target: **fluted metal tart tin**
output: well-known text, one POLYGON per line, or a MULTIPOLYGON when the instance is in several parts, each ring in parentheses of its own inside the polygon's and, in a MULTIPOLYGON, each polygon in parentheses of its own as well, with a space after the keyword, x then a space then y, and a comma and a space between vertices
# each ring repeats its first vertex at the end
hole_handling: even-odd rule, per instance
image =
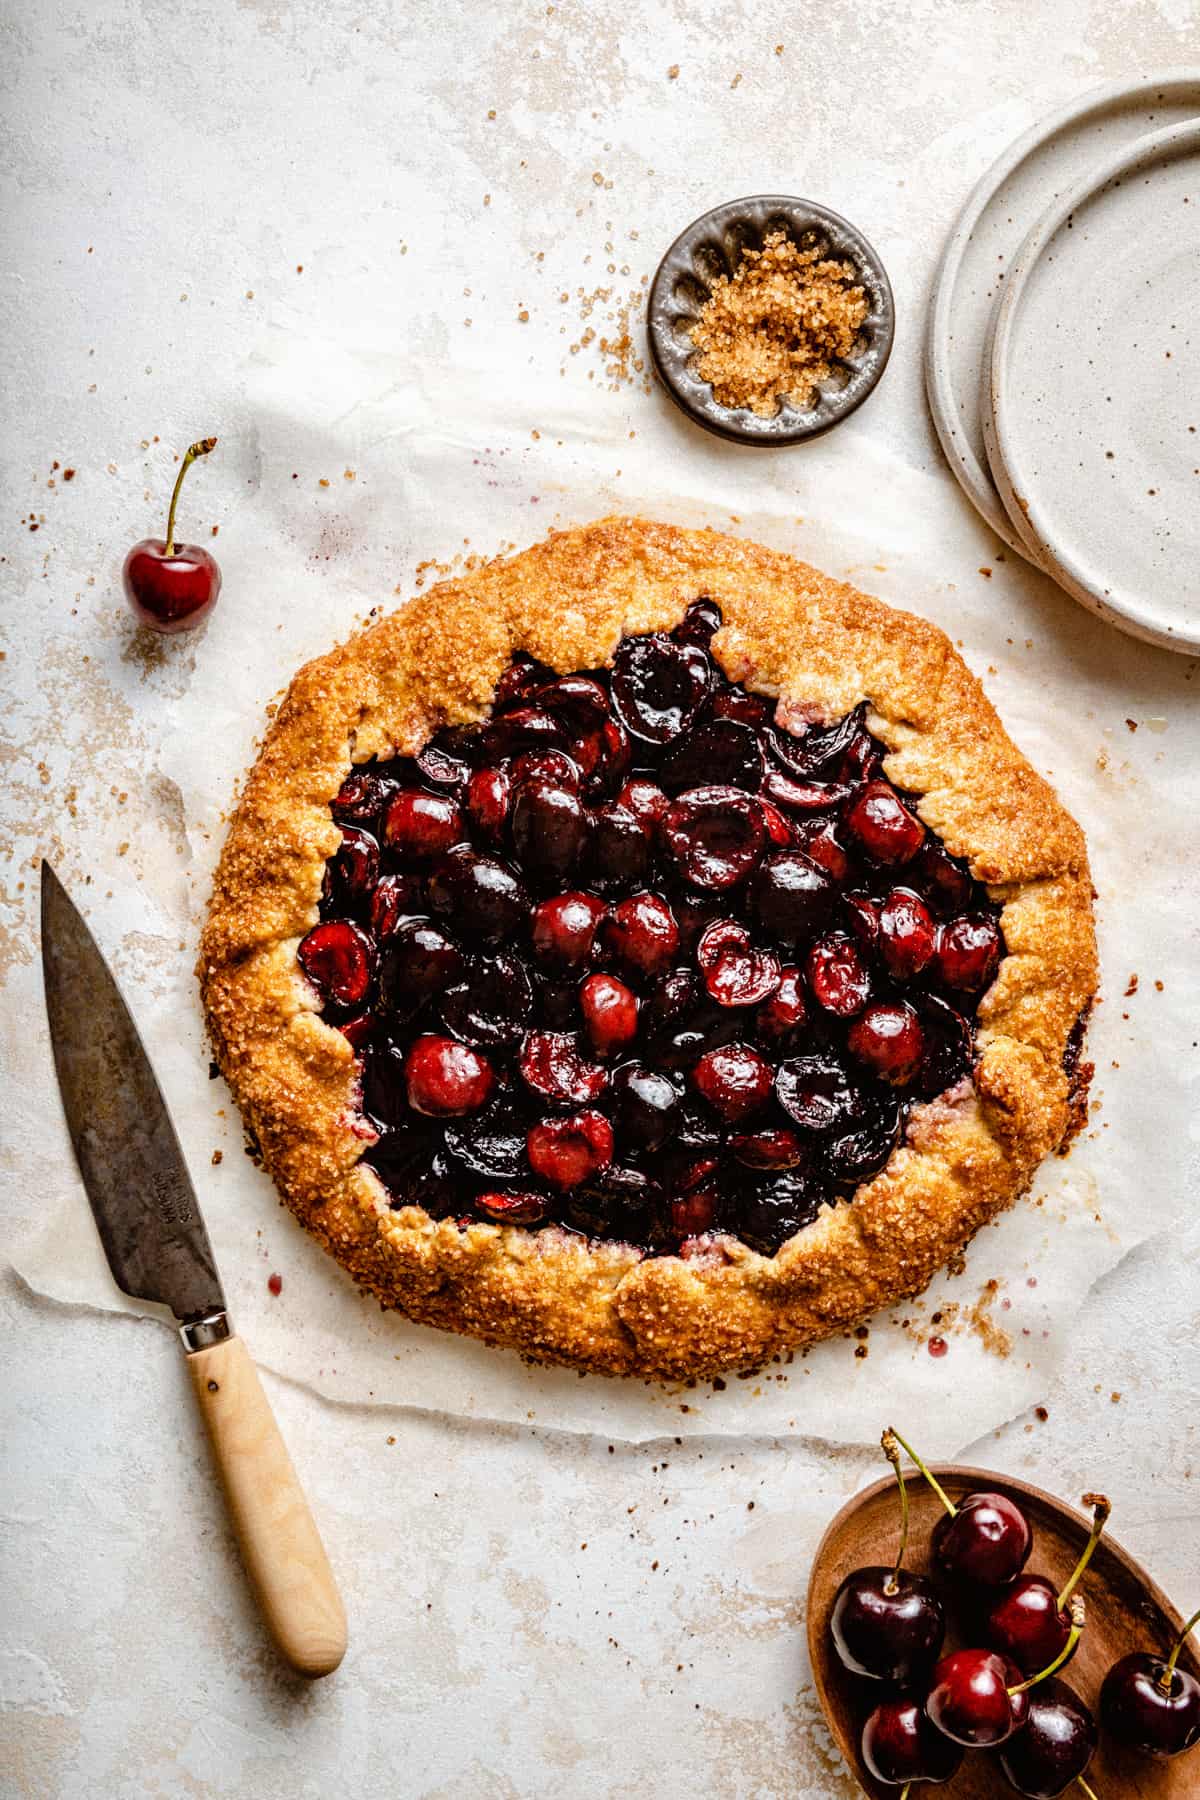
POLYGON ((858 229, 836 212, 809 200, 786 195, 764 194, 729 201, 696 218, 674 241, 659 264, 649 293, 648 338, 655 370, 669 396, 695 423, 721 437, 744 444, 777 447, 815 439, 850 415, 866 400, 886 369, 894 338, 894 301, 886 270, 872 245, 858 229), (781 229, 803 249, 812 246, 852 264, 870 305, 853 350, 817 388, 812 405, 802 410, 784 401, 774 417, 761 417, 747 408, 730 408, 719 404, 695 367, 700 355, 689 333, 717 278, 732 275, 747 248, 759 249, 766 235, 781 229))

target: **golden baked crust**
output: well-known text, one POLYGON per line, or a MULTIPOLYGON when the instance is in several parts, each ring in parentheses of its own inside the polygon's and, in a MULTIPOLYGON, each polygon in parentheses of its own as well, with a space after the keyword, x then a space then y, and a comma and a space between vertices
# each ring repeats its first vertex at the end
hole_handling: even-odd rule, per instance
POLYGON ((787 556, 727 535, 612 517, 445 583, 298 671, 242 793, 216 875, 198 968, 215 1054, 286 1203, 365 1289, 411 1318, 589 1370, 666 1377, 705 1376, 825 1337, 922 1288, 985 1221, 1012 1202, 1069 1126, 1066 1041, 1097 988, 1092 893, 1083 835, 1050 788, 1012 745, 987 698, 943 633, 787 556), (606 664, 622 634, 672 627, 698 594, 716 599, 725 617, 712 649, 730 678, 780 698, 781 714, 840 716, 866 699, 870 729, 888 748, 886 774, 918 802, 920 816, 1000 902, 1007 955, 980 1006, 974 1079, 912 1114, 904 1143, 849 1203, 827 1208, 770 1259, 729 1238, 690 1261, 547 1230, 435 1221, 413 1206, 395 1212, 363 1154, 355 1057, 343 1034, 324 1023, 296 960, 299 940, 315 924, 324 864, 341 840, 329 806, 351 761, 415 752, 437 727, 482 720, 512 651, 523 648, 561 672, 606 664))

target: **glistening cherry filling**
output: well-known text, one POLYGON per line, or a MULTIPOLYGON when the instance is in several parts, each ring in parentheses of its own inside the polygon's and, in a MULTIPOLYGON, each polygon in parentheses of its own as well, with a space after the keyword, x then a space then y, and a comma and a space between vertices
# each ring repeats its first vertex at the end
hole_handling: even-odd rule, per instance
POLYGON ((721 611, 705 596, 673 631, 622 638, 609 668, 560 675, 521 651, 501 677, 487 723, 441 730, 415 755, 355 766, 331 804, 343 841, 327 865, 319 924, 299 945, 299 966, 361 1064, 363 1115, 378 1136, 365 1155, 398 1207, 416 1205, 438 1218, 557 1229, 685 1256, 732 1236, 766 1256, 885 1167, 915 1106, 955 1087, 973 1068, 975 1013, 1005 954, 996 906, 885 777, 885 748, 867 731, 865 705, 831 723, 777 724, 774 702, 727 680, 711 650, 721 611))

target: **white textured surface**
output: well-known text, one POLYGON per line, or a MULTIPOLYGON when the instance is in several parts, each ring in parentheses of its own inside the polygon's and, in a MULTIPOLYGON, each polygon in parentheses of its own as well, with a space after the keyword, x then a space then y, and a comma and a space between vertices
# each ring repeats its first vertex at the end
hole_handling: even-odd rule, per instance
MULTIPOLYGON (((554 358, 566 367, 558 413, 527 421, 550 442, 582 428, 605 360, 585 345, 578 290, 632 289, 682 222, 720 198, 764 189, 812 194, 862 224, 889 266, 900 312, 896 354, 856 425, 828 441, 834 493, 866 440, 926 471, 938 466, 919 386, 922 304, 939 243, 972 179, 1039 112, 1103 78, 1193 59, 1198 15, 1189 2, 983 6, 936 0, 902 10, 838 1, 819 16, 783 5, 492 6, 53 5, 34 2, 8 25, 3 356, 6 628, 13 755, 5 785, 15 850, 4 871, 7 1238, 29 1232, 69 1179, 26 1129, 50 1078, 37 992, 30 858, 53 854, 102 926, 121 922, 120 973, 142 995, 168 992, 190 960, 188 860, 178 793, 156 771, 162 721, 221 643, 218 631, 147 658, 128 633, 115 576, 126 544, 156 524, 174 447, 219 428, 227 457, 194 472, 184 519, 192 536, 218 521, 228 606, 263 609, 263 692, 273 680, 272 630, 295 584, 327 584, 330 638, 349 623, 363 520, 371 521, 370 567, 453 553, 478 517, 473 481, 510 481, 514 543, 570 512, 570 455, 550 503, 501 468, 465 475, 440 542, 409 538, 403 487, 359 511, 322 441, 297 442, 293 466, 311 501, 304 558, 289 547, 268 587, 255 549, 271 519, 262 466, 247 366, 303 334, 387 359, 400 351, 469 395, 554 358)), ((335 1681, 299 1691, 278 1672, 244 1594, 173 1344, 157 1326, 36 1300, 14 1278, 3 1291, 3 1640, 0 1644, 0 1791, 39 1796, 509 1796, 607 1793, 850 1796, 851 1784, 826 1761, 801 1644, 805 1569, 824 1520, 874 1469, 868 1455, 795 1439, 622 1444, 326 1402, 267 1377, 346 1589, 354 1642, 335 1681)), ((1115 1501, 1114 1527, 1183 1604, 1195 1584, 1200 1238, 1194 1225, 1138 1249, 1093 1292, 1044 1404, 973 1451, 1068 1495, 1101 1484, 1115 1501)), ((1154 914, 1164 899, 1155 836, 1195 837, 1194 811, 1138 813, 1139 761, 1179 754, 1164 704, 1128 735, 1122 693, 1190 695, 1192 666, 1107 635, 1046 582, 1017 587, 993 689, 1003 709, 1041 665, 1047 741, 1062 710, 1055 668, 1068 656, 1112 681, 1108 706, 1062 725, 1070 765, 1099 757, 1143 878, 1120 901, 1154 914)), ((1193 926, 1125 1002, 1112 969, 1107 1002, 1155 1039, 1155 976, 1180 979, 1197 952, 1193 926)), ((1166 1109, 1144 1126, 1185 1214, 1197 1191, 1185 1120, 1166 1109)), ((998 549, 945 477, 938 502, 994 568, 998 549)), ((632 428, 665 402, 625 388, 632 428)), ((791 467, 767 459, 763 481, 785 487, 791 467)), ((293 1243, 277 1218, 266 1256, 293 1243)), ((952 1356, 941 1410, 955 1414, 952 1356)), ((992 648, 964 641, 978 667, 992 648)))

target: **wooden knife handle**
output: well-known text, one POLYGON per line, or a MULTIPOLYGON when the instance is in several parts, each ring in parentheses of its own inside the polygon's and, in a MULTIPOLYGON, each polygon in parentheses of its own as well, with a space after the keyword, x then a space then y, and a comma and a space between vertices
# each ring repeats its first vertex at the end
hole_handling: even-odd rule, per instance
POLYGON ((345 1614, 325 1550, 256 1369, 243 1341, 233 1334, 216 1345, 189 1353, 187 1360, 193 1387, 209 1436, 241 1554, 269 1630, 285 1660, 299 1673, 313 1679, 329 1674, 339 1666, 348 1643, 345 1614))

